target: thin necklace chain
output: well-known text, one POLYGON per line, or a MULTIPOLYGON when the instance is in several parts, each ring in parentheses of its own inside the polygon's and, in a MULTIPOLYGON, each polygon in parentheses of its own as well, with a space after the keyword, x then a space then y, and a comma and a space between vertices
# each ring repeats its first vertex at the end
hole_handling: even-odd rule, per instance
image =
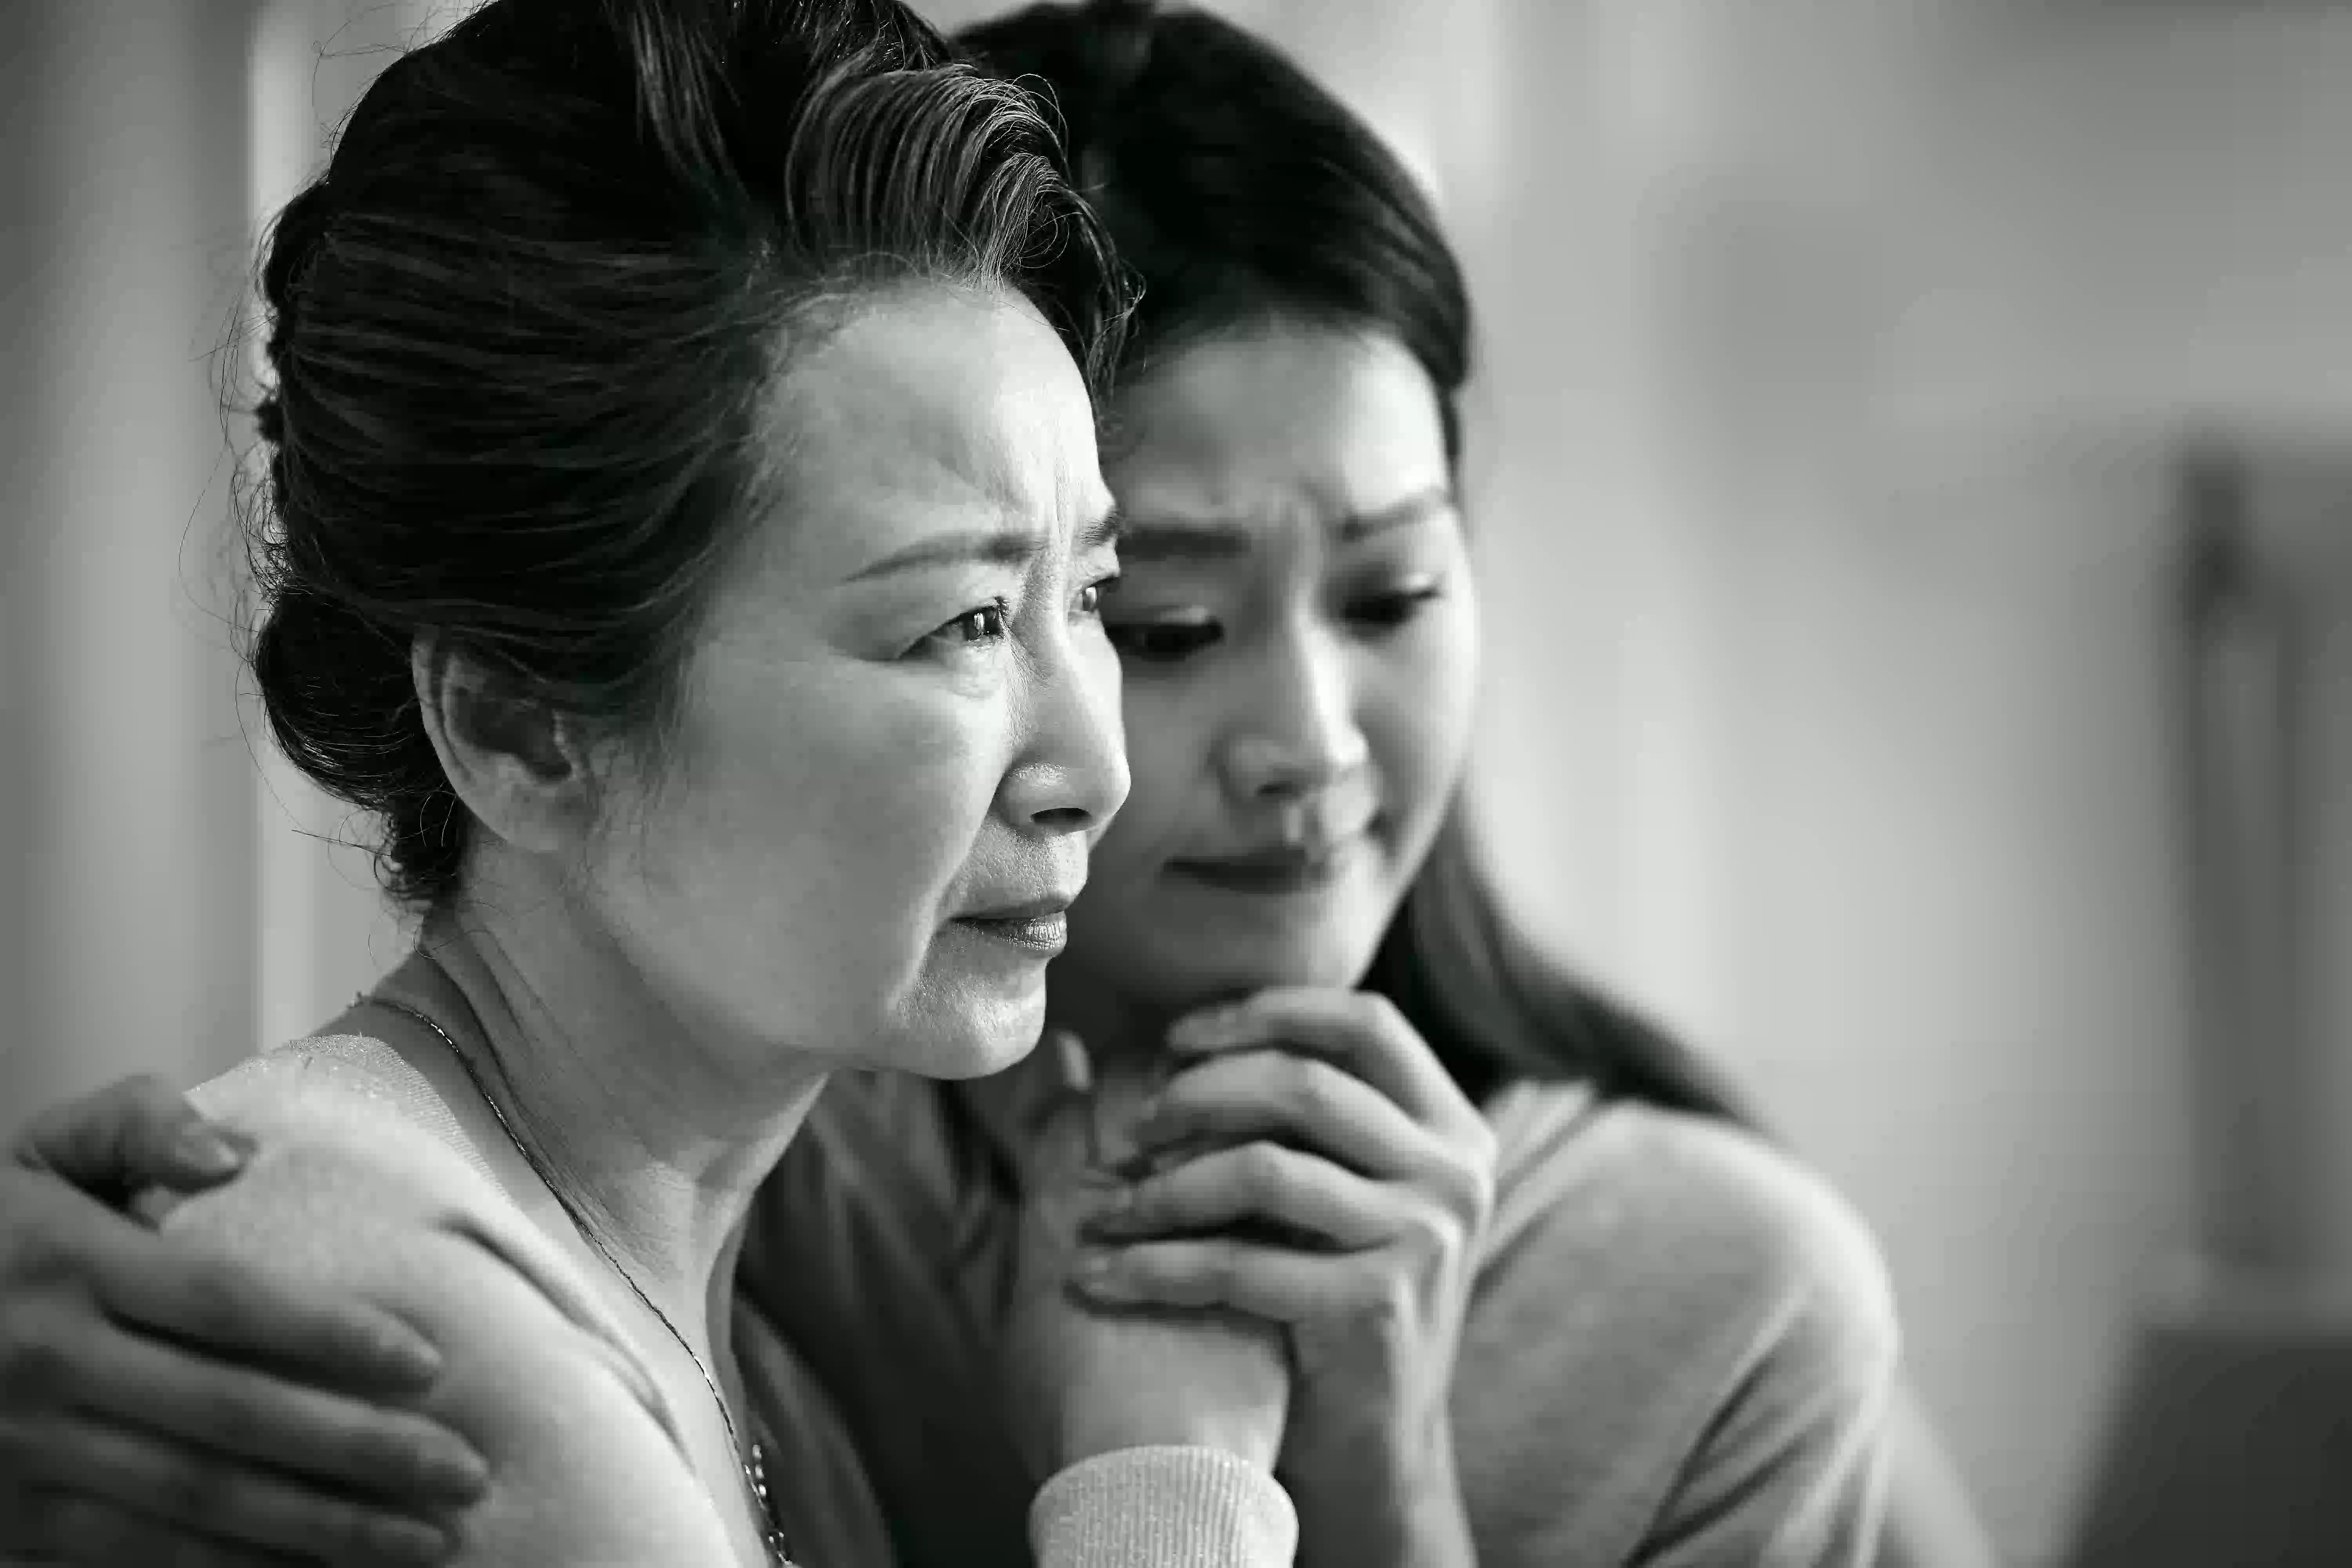
POLYGON ((467 1053, 440 1024, 416 1007, 376 994, 361 1000, 411 1016, 437 1037, 456 1059, 513 1146, 574 1226, 669 1333, 700 1374, 722 1419, 762 1527, 762 1542, 773 1565, 789 1568, 789 1543, 778 1520, 766 1477, 764 1451, 756 1436, 745 1444, 713 1373, 666 1312, 649 1297, 555 1181, 552 1175, 511 1124, 467 1053))

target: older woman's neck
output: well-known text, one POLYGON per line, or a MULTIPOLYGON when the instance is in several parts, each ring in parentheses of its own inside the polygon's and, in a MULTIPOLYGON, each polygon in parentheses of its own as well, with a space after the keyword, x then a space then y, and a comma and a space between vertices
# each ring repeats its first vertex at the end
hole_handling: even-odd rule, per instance
POLYGON ((472 1034, 453 1028, 462 1047, 488 1058, 473 1063, 535 1163, 629 1269, 634 1281, 682 1327, 709 1321, 707 1310, 757 1188, 782 1156, 825 1080, 822 1058, 792 1058, 726 1039, 662 1003, 592 923, 560 903, 508 898, 466 898, 428 919, 420 946, 471 1009, 472 1034))

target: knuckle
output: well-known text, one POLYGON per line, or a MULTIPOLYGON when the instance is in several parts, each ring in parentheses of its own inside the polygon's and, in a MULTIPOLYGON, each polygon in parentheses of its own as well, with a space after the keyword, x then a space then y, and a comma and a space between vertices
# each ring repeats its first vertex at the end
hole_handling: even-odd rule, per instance
POLYGON ((1212 1295, 1221 1300, 1231 1294, 1239 1279, 1239 1255, 1231 1245, 1220 1243, 1208 1248, 1200 1272, 1205 1285, 1212 1295))
POLYGON ((1473 1108, 1458 1141, 1465 1160, 1490 1182, 1499 1162, 1500 1141, 1491 1122, 1473 1108))
POLYGON ((1244 1197, 1262 1201, 1273 1196, 1282 1188, 1285 1171, 1285 1152, 1276 1145, 1262 1141, 1244 1145, 1234 1156, 1237 1183, 1244 1197))
POLYGON ((1444 1191, 1450 1211, 1462 1217, 1470 1230, 1483 1229, 1496 1202, 1496 1181, 1492 1165, 1471 1158, 1451 1165, 1444 1173, 1444 1191))
POLYGON ((1297 1112, 1304 1119, 1320 1121, 1339 1116, 1346 1108, 1342 1071, 1320 1060, 1294 1058, 1288 1059, 1288 1095, 1297 1112))
POLYGON ((1477 1168, 1470 1184, 1469 1200, 1466 1210, 1473 1233, 1483 1233, 1493 1215, 1497 1201, 1498 1187, 1493 1169, 1489 1166, 1477 1168))
POLYGON ((1450 1216, 1441 1208, 1432 1205, 1417 1205, 1409 1212, 1402 1227, 1402 1237, 1410 1251, 1423 1259, 1443 1255, 1449 1250, 1454 1237, 1454 1228, 1450 1216))

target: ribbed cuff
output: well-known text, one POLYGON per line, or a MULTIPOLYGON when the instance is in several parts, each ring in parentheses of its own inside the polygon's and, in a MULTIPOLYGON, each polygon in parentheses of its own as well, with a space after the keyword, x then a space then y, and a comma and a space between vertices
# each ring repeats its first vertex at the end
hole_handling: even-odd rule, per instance
POLYGON ((1296 1514, 1286 1492, 1264 1470, 1222 1450, 1199 1447, 1143 1447, 1101 1454, 1064 1469, 1042 1487, 1030 1510, 1030 1535, 1039 1568, 1286 1568, 1293 1561, 1298 1535, 1296 1514))

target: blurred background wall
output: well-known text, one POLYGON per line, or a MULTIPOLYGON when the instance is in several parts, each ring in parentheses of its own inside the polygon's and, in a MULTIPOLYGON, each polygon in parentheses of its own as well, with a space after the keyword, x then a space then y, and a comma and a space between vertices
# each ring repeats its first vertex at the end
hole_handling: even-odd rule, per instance
MULTIPOLYGON (((2305 456, 2285 503, 2305 530, 2352 529, 2352 13, 2328 6, 1979 0, 1234 0, 1217 7, 1281 40, 1380 123, 1439 192, 1485 316, 1472 490, 1494 637, 1478 798, 1528 910, 1576 959, 1728 1058, 1876 1227, 1895 1267, 1917 1376, 2013 1560, 2042 1562, 2062 1536, 2146 1264, 2184 1234, 2191 1204, 2181 869, 2161 678, 2166 446, 2185 424, 2213 421, 2305 456)), ((230 652, 236 611, 221 383, 242 367, 229 331, 257 225, 315 164, 329 130, 384 56, 451 8, 414 0, 16 0, 0 21, 0 1122, 133 1068, 192 1079, 327 1016, 400 950, 360 856, 324 842, 359 828, 270 761, 230 652)), ((950 26, 1001 6, 935 0, 920 8, 950 26)))

